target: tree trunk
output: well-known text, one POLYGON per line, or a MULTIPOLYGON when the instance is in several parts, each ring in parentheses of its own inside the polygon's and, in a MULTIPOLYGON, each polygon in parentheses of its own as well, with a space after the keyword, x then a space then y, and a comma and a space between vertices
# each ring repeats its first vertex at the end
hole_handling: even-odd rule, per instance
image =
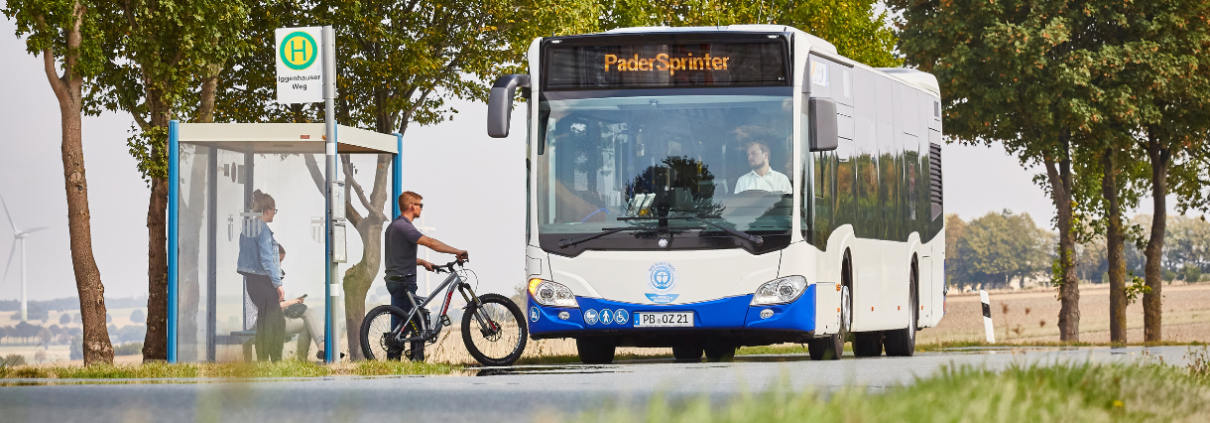
POLYGON ((1145 342, 1162 342, 1162 261, 1164 237, 1166 232, 1166 203, 1168 167, 1170 162, 1170 151, 1163 147, 1158 137, 1149 131, 1148 154, 1152 170, 1152 187, 1153 213, 1149 239, 1143 254, 1146 258, 1145 271, 1145 282, 1150 291, 1143 294, 1145 342))
POLYGON ((79 298, 83 330, 82 347, 85 365, 113 362, 113 351, 106 324, 106 309, 103 284, 95 260, 91 243, 90 214, 82 138, 82 78, 74 75, 75 55, 81 44, 83 23, 86 7, 77 1, 73 8, 74 26, 67 33, 67 52, 62 66, 64 74, 61 78, 57 73, 54 52, 49 49, 43 50, 44 70, 60 105, 62 138, 61 153, 64 170, 72 264, 79 298))
POLYGON ((1108 273, 1110 288, 1110 328, 1111 342, 1117 344, 1123 344, 1127 343, 1126 322, 1125 270, 1124 249, 1124 243, 1125 239, 1121 217, 1120 202, 1116 178, 1116 150, 1112 148, 1107 148, 1102 157, 1102 193, 1107 205, 1107 218, 1106 232, 1108 273))
MULTIPOLYGON (((360 349, 360 327, 365 315, 365 298, 376 278, 382 257, 383 247, 383 225, 390 219, 382 210, 391 195, 388 188, 391 163, 391 157, 384 155, 378 155, 372 191, 368 198, 364 198, 361 186, 351 179, 345 187, 358 189, 357 197, 368 210, 368 214, 364 217, 358 216, 351 203, 353 195, 346 195, 348 209, 346 213, 358 232, 363 243, 363 258, 354 266, 347 271, 344 279, 346 324, 348 329, 346 335, 352 359, 357 360, 363 359, 360 349)), ((352 175, 351 166, 346 168, 346 175, 352 175)))
MULTIPOLYGON (((148 259, 148 276, 147 329, 143 350, 144 361, 167 360, 167 259, 168 249, 166 235, 166 218, 168 183, 167 178, 156 176, 151 177, 151 187, 147 218, 147 225, 149 238, 148 259)), ((148 101, 151 111, 151 128, 167 128, 171 116, 161 94, 153 89, 148 89, 148 101)), ((151 160, 155 162, 165 162, 168 155, 166 142, 153 142, 151 160)))
POLYGON ((1048 180, 1052 190, 1052 200, 1056 208, 1057 220, 1057 228, 1059 232, 1059 259, 1060 263, 1059 294, 1061 305, 1058 320, 1061 342, 1079 342, 1080 303, 1079 280, 1076 273, 1075 234, 1073 228, 1072 179, 1069 140, 1065 135, 1061 140, 1064 157, 1058 161, 1047 157, 1044 161, 1047 172, 1048 180))

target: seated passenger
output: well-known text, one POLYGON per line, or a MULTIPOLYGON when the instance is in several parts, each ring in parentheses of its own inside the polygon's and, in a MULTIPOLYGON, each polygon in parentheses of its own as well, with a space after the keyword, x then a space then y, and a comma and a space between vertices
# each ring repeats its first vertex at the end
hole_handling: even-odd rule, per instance
MULTIPOLYGON (((285 338, 288 339, 295 335, 299 335, 297 357, 302 359, 310 349, 310 344, 313 340, 318 350, 316 357, 323 361, 325 344, 324 331, 324 322, 317 314, 314 309, 303 304, 305 296, 280 302, 280 306, 285 317, 285 338), (302 306, 290 308, 297 304, 302 306)), ((279 243, 279 262, 284 262, 285 254, 284 248, 279 243)), ((285 273, 282 269, 282 277, 285 278, 285 273)))
POLYGON ((769 147, 764 143, 756 141, 747 142, 747 158, 752 171, 740 177, 736 184, 735 193, 754 190, 786 194, 791 194, 793 187, 787 176, 771 169, 769 164, 770 160, 770 154, 769 147))

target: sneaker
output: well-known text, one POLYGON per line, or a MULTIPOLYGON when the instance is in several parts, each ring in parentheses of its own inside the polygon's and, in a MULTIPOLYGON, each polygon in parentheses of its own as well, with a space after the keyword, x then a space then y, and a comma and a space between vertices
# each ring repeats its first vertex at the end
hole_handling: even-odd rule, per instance
MULTIPOLYGON (((319 350, 316 355, 317 359, 322 361, 325 360, 325 351, 323 350, 319 350)), ((342 353, 339 354, 341 360, 342 359, 345 358, 346 354, 342 353)))

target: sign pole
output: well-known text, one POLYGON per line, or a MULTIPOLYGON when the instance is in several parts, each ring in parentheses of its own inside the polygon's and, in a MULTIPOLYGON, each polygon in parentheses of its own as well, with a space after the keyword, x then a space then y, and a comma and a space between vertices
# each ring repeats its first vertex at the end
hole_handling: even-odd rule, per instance
POLYGON ((325 193, 326 205, 326 278, 325 293, 327 305, 326 310, 324 359, 325 363, 333 363, 338 356, 334 349, 338 343, 334 341, 337 315, 333 312, 339 292, 333 292, 335 283, 338 279, 336 274, 338 270, 334 255, 334 205, 332 199, 336 197, 335 186, 337 167, 337 150, 334 105, 336 78, 335 51, 335 36, 332 26, 324 26, 322 33, 323 86, 325 109, 325 118, 326 188, 325 193))

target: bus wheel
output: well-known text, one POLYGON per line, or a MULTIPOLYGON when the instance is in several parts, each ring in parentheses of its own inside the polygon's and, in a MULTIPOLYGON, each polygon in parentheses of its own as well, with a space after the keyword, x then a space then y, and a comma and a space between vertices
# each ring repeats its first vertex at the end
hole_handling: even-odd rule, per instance
POLYGON ((736 353, 737 347, 733 345, 724 343, 718 343, 714 344, 709 344, 703 348, 707 361, 710 362, 731 361, 736 353))
POLYGON ((916 260, 913 259, 910 276, 908 309, 909 307, 908 326, 904 329, 894 330, 886 332, 886 351, 888 356, 912 356, 914 353, 914 349, 916 338, 918 312, 919 308, 917 296, 917 292, 918 280, 917 281, 918 268, 916 260))
POLYGON ((703 348, 698 345, 680 345, 672 347, 673 355, 677 362, 700 362, 703 354, 703 348))
POLYGON ((838 329, 838 333, 826 338, 814 339, 808 342, 809 354, 813 360, 833 360, 840 359, 843 355, 844 344, 849 335, 849 329, 851 321, 851 298, 848 285, 843 285, 841 291, 841 312, 839 317, 840 325, 838 329))
POLYGON ((615 346, 610 342, 604 339, 582 338, 577 338, 576 343, 577 349, 582 363, 587 364, 611 364, 615 356, 615 346))
POLYGON ((855 357, 876 357, 881 355, 883 346, 882 337, 882 332, 865 332, 854 334, 853 350, 855 357))

